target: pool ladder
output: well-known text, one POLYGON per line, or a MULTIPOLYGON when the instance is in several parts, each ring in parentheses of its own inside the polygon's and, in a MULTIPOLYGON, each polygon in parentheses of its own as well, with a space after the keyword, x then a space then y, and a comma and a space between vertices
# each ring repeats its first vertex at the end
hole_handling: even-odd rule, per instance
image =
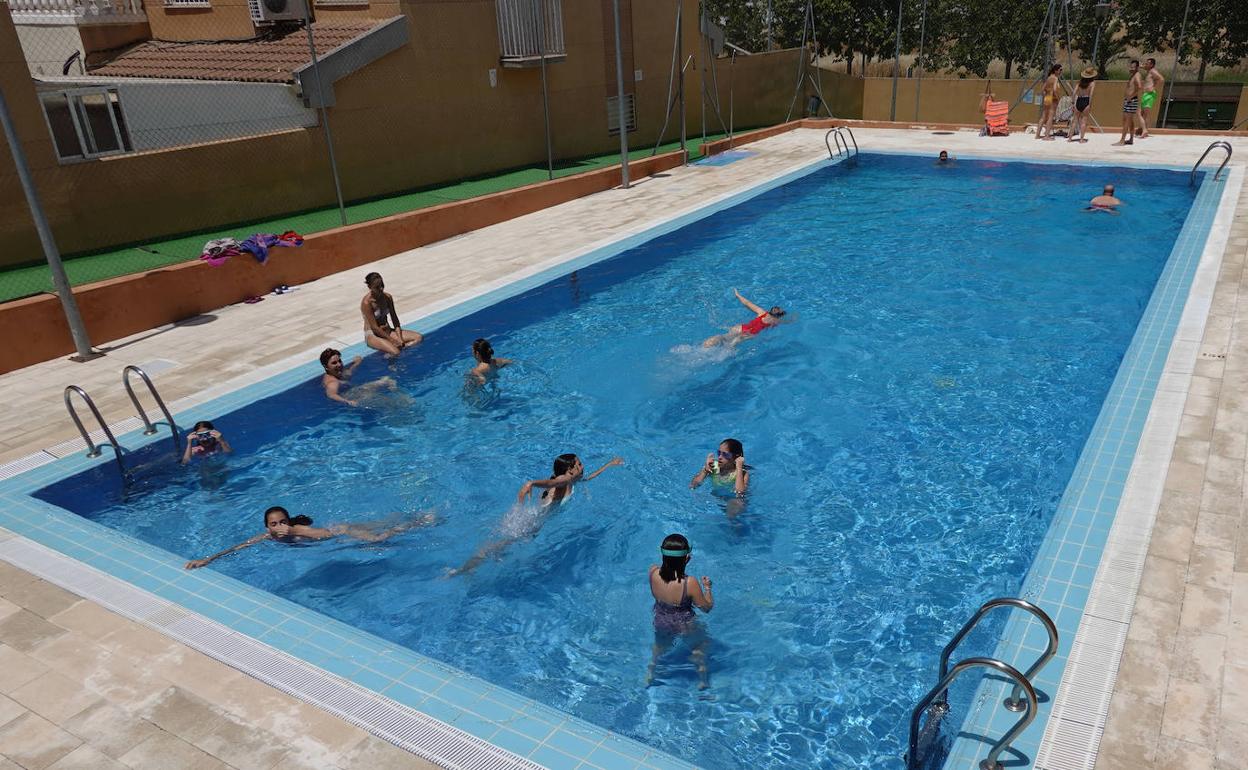
POLYGON ((856 157, 859 152, 857 143, 852 131, 847 125, 830 129, 825 135, 825 146, 827 147, 830 159, 841 157, 856 157), (832 144, 834 140, 836 144, 836 149, 834 154, 832 144), (850 141, 853 148, 851 154, 850 147, 850 141))
POLYGON ((1189 185, 1195 185, 1196 172, 1207 156, 1215 149, 1224 149, 1226 153, 1225 157, 1215 173, 1213 180, 1217 181, 1222 171, 1230 161, 1233 153, 1232 147, 1227 141, 1219 140, 1211 143, 1193 166, 1189 179, 1189 185))
POLYGON ((1023 599, 1002 597, 988 601, 966 622, 942 651, 937 684, 920 699, 912 712, 909 727, 909 746, 906 758, 906 770, 920 769, 920 727, 924 713, 928 713, 928 739, 933 738, 940 721, 949 711, 948 690, 954 680, 964 672, 973 668, 988 669, 1004 675, 1014 682, 1013 689, 1002 705, 1009 711, 1023 713, 1020 718, 991 748, 986 758, 979 763, 980 770, 1001 770, 1000 756, 1021 733, 1034 721, 1038 707, 1038 698, 1031 680, 1055 656, 1058 646, 1058 632, 1051 618, 1037 606, 1023 599), (1045 652, 1023 673, 1004 661, 983 657, 966 658, 950 667, 949 660, 954 650, 978 623, 992 611, 1002 607, 1025 610, 1038 618, 1049 636, 1045 652))
MULTIPOLYGON (((86 457, 91 458, 101 456, 102 446, 95 443, 84 426, 74 406, 72 396, 77 394, 86 404, 113 450, 119 470, 124 478, 126 471, 123 456, 123 449, 99 411, 93 400, 83 388, 77 385, 66 386, 63 394, 65 406, 87 447, 86 457)), ((129 365, 122 370, 123 385, 145 428, 144 435, 152 435, 158 432, 157 426, 149 419, 134 390, 130 380, 131 374, 136 374, 140 377, 163 414, 170 429, 175 455, 181 451, 179 429, 171 414, 149 376, 139 366, 129 365)))

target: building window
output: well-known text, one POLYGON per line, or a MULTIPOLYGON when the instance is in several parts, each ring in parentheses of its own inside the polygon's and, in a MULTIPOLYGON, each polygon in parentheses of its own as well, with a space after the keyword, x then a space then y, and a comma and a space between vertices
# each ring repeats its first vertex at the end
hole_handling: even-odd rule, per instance
POLYGON ((561 0, 495 0, 501 53, 500 62, 507 68, 539 66, 544 58, 548 63, 566 60, 563 30, 561 0))
MULTIPOLYGON (((608 124, 609 135, 619 135, 619 119, 618 98, 613 96, 607 98, 608 124)), ((626 93, 624 97, 625 101, 624 108, 627 132, 631 133, 636 130, 636 119, 634 94, 626 93)))
POLYGON ((89 158, 131 152, 133 149, 116 88, 96 88, 92 89, 76 89, 40 93, 41 100, 58 156, 61 160, 89 158))

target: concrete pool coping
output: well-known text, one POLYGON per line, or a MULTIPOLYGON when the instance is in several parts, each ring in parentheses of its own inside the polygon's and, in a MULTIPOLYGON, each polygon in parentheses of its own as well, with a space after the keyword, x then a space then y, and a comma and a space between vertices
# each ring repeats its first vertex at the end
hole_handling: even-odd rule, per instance
MULTIPOLYGON (((257 378, 267 376, 267 374, 277 369, 281 369, 285 365, 283 361, 282 363, 275 363, 265 368, 264 372, 253 372, 253 376, 257 378)), ((746 166, 750 165, 750 160, 754 160, 752 159, 747 160, 747 161, 735 164, 734 167, 746 166)), ((820 132, 813 131, 800 132, 806 134, 808 139, 810 135, 818 135, 820 132)), ((223 386, 220 388, 212 388, 213 392, 216 393, 229 388, 223 386)), ((61 451, 73 451, 70 447, 66 446, 56 448, 61 451)), ((344 342, 348 342, 352 337, 344 336, 339 338, 344 342)), ((1019 157, 1014 159, 1034 160, 1032 158, 1019 157)), ((688 174, 686 172, 679 175, 687 178, 688 174)), ((504 281, 510 280, 511 276, 499 280, 504 281)), ((948 144, 948 139, 942 139, 943 143, 948 144)), ((784 140, 786 137, 778 137, 777 140, 784 140)), ((452 300, 446 300, 447 304, 451 304, 452 300)), ((385 270, 387 268, 383 266, 379 269, 385 270)), ((821 143, 821 138, 817 140, 820 145, 821 143)), ((305 377, 306 373, 299 376, 301 377, 305 377)), ((818 152, 822 152, 822 148, 820 147, 818 152)), ((304 361, 309 360, 306 358, 301 359, 304 361)), ((808 157, 812 154, 808 152, 807 155, 808 157)), ((1136 164, 1123 164, 1126 165, 1138 165, 1136 164)), ((754 147, 758 147, 761 145, 754 145, 754 147)), ((995 142, 998 140, 989 140, 995 142)), ((407 315, 411 315, 410 313, 406 313, 407 315)), ((307 354, 299 354, 303 356, 307 354)), ((232 383, 229 387, 233 387, 232 383)), ((71 444, 75 442, 67 442, 71 444)), ((652 182, 648 184, 655 184, 652 182)), ((900 133, 899 131, 894 133, 900 133)), ((816 156, 818 153, 814 153, 816 156)), ((398 294, 397 290, 395 293, 398 294)), ((358 336, 356 336, 357 340, 358 336)))

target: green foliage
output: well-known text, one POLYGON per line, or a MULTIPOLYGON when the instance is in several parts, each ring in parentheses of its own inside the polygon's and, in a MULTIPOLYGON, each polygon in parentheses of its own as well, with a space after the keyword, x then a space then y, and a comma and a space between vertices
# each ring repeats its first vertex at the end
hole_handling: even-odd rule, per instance
MULTIPOLYGON (((1187 0, 1116 0, 1103 20, 1096 15, 1096 0, 927 0, 925 30, 921 28, 924 0, 902 0, 902 52, 916 53, 923 35, 923 52, 919 65, 926 69, 946 69, 965 75, 986 76, 990 62, 1005 61, 1008 75, 1032 75, 1048 65, 1042 32, 1051 2, 1058 17, 1055 42, 1063 47, 1068 33, 1071 45, 1082 60, 1092 61, 1102 73, 1134 47, 1162 53, 1176 46, 1187 0)), ((851 60, 865 55, 867 59, 891 59, 896 41, 898 0, 812 0, 820 52, 851 60)), ((1248 55, 1248 0, 1192 0, 1180 62, 1199 61, 1202 80, 1207 65, 1234 66, 1248 55)), ((729 40, 750 50, 765 51, 768 0, 704 0, 708 15, 725 26, 729 40)), ((795 47, 801 43, 807 0, 771 0, 774 47, 795 47)))

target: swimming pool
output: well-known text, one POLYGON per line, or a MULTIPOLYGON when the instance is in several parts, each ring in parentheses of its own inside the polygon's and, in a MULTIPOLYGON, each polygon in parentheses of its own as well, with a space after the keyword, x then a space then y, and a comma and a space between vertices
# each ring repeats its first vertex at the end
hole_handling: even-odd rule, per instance
MULTIPOLYGON (((218 563, 224 572, 709 767, 874 766, 898 756, 908 707, 928 685, 940 645, 982 599, 1018 590, 1193 197, 1179 173, 974 162, 937 170, 927 160, 865 155, 858 166, 822 170, 703 222, 444 327, 393 372, 416 402, 356 414, 329 408, 313 382, 216 420, 240 451, 222 482, 158 463, 143 469, 123 499, 109 467, 40 493, 54 503, 188 557, 219 549, 258 529, 262 507, 276 502, 325 522, 357 520, 431 506, 444 523, 381 546, 263 547, 218 563), (640 687, 651 642, 644 570, 667 531, 684 531, 695 544, 694 572, 715 576, 719 605, 710 618, 712 687, 699 699, 691 668, 675 655, 650 689, 640 687), (577 450, 592 469, 616 452, 628 461, 581 491, 533 537, 468 578, 441 579, 446 568, 462 562, 504 517, 521 479, 544 475, 554 454, 577 450), (684 487, 707 451, 726 435, 741 437, 756 473, 748 510, 730 523, 717 500, 684 487), (798 319, 723 358, 680 348, 745 317, 730 299, 733 285, 762 304, 783 303, 798 319), (521 360, 485 398, 462 394, 466 344, 480 334, 492 337, 499 354, 521 360), (1131 204, 1121 218, 1077 213, 1109 172, 1131 204)), ((383 362, 370 359, 363 377, 386 373, 383 362)))

